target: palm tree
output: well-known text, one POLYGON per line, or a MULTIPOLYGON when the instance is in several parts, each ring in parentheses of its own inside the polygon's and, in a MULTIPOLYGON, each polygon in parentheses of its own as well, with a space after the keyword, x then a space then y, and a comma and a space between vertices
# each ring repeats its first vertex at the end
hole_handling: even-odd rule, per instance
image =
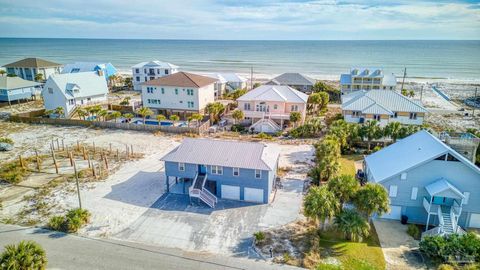
POLYGON ((125 117, 123 118, 129 119, 129 120, 133 118, 135 116, 131 113, 127 113, 123 115, 125 117))
POLYGON ((411 99, 412 98, 416 95, 415 94, 414 90, 410 90, 408 93, 408 95, 411 99))
POLYGON ((194 114, 193 114, 189 117, 190 121, 195 121, 197 125, 198 126, 200 122, 203 118, 203 115, 196 113, 194 114))
POLYGON ((108 111, 103 109, 99 111, 98 114, 99 117, 97 119, 99 122, 102 117, 104 122, 105 120, 106 122, 106 116, 108 115, 108 111))
POLYGON ((174 123, 180 120, 180 117, 177 115, 173 114, 171 115, 170 115, 169 119, 174 123))
POLYGON ((117 121, 117 119, 121 117, 121 113, 119 111, 115 111, 110 113, 111 118, 113 118, 116 123, 117 121))
POLYGON ((402 95, 404 96, 408 96, 408 90, 406 89, 402 89, 401 92, 402 95))
POLYGON ((143 123, 145 126, 146 117, 152 115, 153 113, 154 112, 150 109, 146 107, 143 107, 137 110, 137 114, 139 114, 143 119, 143 123))
POLYGON ((85 109, 81 108, 78 108, 77 111, 77 116, 83 120, 85 120, 85 118, 88 114, 88 113, 85 109))
POLYGON ((384 129, 384 134, 385 136, 389 136, 393 141, 395 143, 398 138, 399 138, 402 126, 401 123, 397 122, 391 122, 387 124, 384 129))
POLYGON ((210 115, 210 120, 211 124, 219 120, 220 115, 224 112, 225 108, 223 104, 218 102, 213 102, 215 103, 211 103, 207 104, 206 108, 206 112, 210 115))
POLYGON ((359 182, 353 176, 349 175, 340 175, 342 176, 335 177, 329 180, 327 184, 328 189, 332 191, 338 199, 342 208, 344 204, 350 201, 354 198, 357 191, 359 190, 360 186, 359 182))
POLYGON ((291 112, 289 117, 290 123, 291 121, 294 125, 295 128, 296 124, 296 123, 300 121, 302 117, 300 113, 301 112, 292 111, 294 112, 291 112))
POLYGON ((6 71, 4 70, 0 70, 0 76, 4 76, 6 73, 6 71))
POLYGON ((363 240, 362 239, 369 236, 370 232, 370 225, 366 219, 359 215, 357 211, 350 209, 345 209, 335 216, 334 224, 336 225, 337 230, 343 233, 347 240, 358 242, 363 240))
POLYGON ((241 121, 245 117, 243 111, 242 111, 238 109, 236 110, 232 113, 232 116, 235 121, 235 125, 237 122, 237 121, 241 121))
POLYGON ((88 107, 87 110, 92 116, 95 115, 93 116, 97 116, 98 112, 102 110, 102 107, 100 105, 96 105, 94 106, 88 107))
POLYGON ((319 93, 312 93, 308 98, 307 104, 308 103, 307 109, 309 113, 310 114, 317 111, 317 107, 321 102, 322 97, 321 96, 319 93))
POLYGON ((60 106, 58 107, 54 110, 56 114, 57 114, 59 118, 61 117, 65 117, 64 112, 64 108, 60 106))
POLYGON ((39 73, 37 73, 36 75, 35 73, 34 80, 38 82, 43 81, 43 74, 39 73))
POLYGON ((47 257, 44 249, 40 245, 33 241, 21 241, 16 245, 9 245, 5 246, 5 250, 0 256, 0 265, 1 269, 17 269, 21 270, 38 269, 45 269, 47 264, 47 257))
POLYGON ((363 212, 368 219, 375 213, 381 215, 390 211, 389 204, 389 198, 386 189, 382 185, 374 183, 367 183, 366 185, 359 189, 355 196, 354 203, 356 207, 359 211, 363 212))
POLYGON ((324 181, 328 180, 338 172, 340 168, 339 160, 341 155, 340 151, 340 147, 338 141, 331 137, 326 137, 323 141, 315 145, 316 151, 316 160, 317 166, 321 175, 320 180, 324 181))
POLYGON ((167 120, 166 119, 165 115, 161 114, 160 114, 156 116, 157 121, 158 119, 158 124, 161 125, 161 121, 167 120))
POLYGON ((367 138, 368 145, 368 149, 370 152, 371 147, 371 143, 374 139, 378 139, 382 137, 382 130, 377 121, 373 120, 370 120, 363 124, 360 130, 362 137, 367 138))
POLYGON ((345 149, 348 144, 349 130, 350 132, 349 125, 345 120, 342 119, 334 121, 331 125, 328 131, 328 135, 331 135, 338 139, 341 149, 345 149))
POLYGON ((315 186, 310 189, 304 199, 304 212, 306 216, 317 221, 321 222, 321 228, 324 229, 325 225, 325 221, 334 217, 336 213, 338 213, 340 206, 338 201, 334 194, 325 186, 321 186, 319 187, 315 186))

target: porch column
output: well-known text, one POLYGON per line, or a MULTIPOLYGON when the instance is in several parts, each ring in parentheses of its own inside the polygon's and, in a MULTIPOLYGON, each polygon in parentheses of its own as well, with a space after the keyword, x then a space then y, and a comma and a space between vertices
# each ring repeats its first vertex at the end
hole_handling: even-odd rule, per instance
POLYGON ((169 192, 169 177, 167 174, 166 179, 166 190, 168 194, 169 192))

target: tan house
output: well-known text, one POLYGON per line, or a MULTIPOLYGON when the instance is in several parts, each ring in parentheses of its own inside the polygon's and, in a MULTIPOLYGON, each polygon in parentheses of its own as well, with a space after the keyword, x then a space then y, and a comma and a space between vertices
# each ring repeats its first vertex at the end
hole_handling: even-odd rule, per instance
POLYGON ((198 113, 203 112, 208 103, 214 102, 214 84, 218 81, 210 77, 184 72, 180 72, 148 81, 141 84, 143 106, 149 108, 158 113, 167 114, 179 113, 185 115, 188 113, 198 113))
POLYGON ((403 124, 416 125, 422 125, 424 120, 425 115, 428 111, 424 108, 421 101, 408 98, 397 92, 392 90, 373 90, 369 91, 359 91, 350 93, 342 96, 342 113, 346 122, 355 123, 363 123, 370 120, 377 120, 381 126, 384 126, 390 122, 399 122, 403 124))

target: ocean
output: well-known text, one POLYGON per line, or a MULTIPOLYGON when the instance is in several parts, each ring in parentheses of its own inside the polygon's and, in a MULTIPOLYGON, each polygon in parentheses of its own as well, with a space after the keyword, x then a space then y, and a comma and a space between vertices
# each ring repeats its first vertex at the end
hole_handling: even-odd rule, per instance
POLYGON ((407 68, 407 77, 423 79, 442 79, 464 81, 480 81, 480 41, 312 41, 258 41, 184 40, 125 40, 103 39, 45 39, 23 38, 0 38, 0 66, 27 57, 39 57, 62 63, 77 61, 91 61, 110 62, 123 72, 129 72, 132 65, 141 62, 155 59, 170 62, 179 66, 181 70, 210 72, 215 71, 230 71, 248 74, 253 67, 254 74, 276 75, 285 72, 301 72, 318 78, 331 79, 338 79, 341 73, 348 72, 351 66, 382 67, 388 73, 394 72, 398 76, 403 75, 403 69, 407 68))

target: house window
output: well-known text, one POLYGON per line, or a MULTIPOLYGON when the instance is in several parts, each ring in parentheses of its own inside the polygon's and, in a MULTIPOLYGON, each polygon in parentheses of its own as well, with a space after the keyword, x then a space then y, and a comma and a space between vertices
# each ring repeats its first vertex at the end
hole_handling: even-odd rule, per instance
POLYGON ((165 94, 165 92, 164 88, 161 88, 161 93, 164 94, 165 94))
POLYGON ((135 69, 135 73, 138 73, 136 74, 140 73, 139 69, 137 69, 139 68, 135 69))
POLYGON ((71 73, 76 73, 80 72, 80 69, 78 68, 73 68, 71 71, 71 73))
POLYGON ((291 111, 298 111, 298 105, 291 105, 291 111))
POLYGON ((144 77, 144 80, 147 81, 148 81, 147 77, 144 77))
POLYGON ((393 116, 391 117, 394 118, 398 118, 398 112, 394 112, 393 116))
POLYGON ((380 121, 381 117, 380 115, 373 115, 373 119, 377 121, 380 121))
POLYGON ((181 171, 185 171, 185 163, 178 163, 178 170, 181 171))
POLYGON ((417 119, 417 113, 410 113, 410 114, 409 118, 414 120, 417 119))
POLYGON ((396 197, 397 195, 397 191, 398 187, 395 185, 393 185, 389 187, 389 196, 392 197, 396 197))
POLYGON ((144 73, 146 74, 147 73, 147 69, 144 69, 144 73))
POLYGON ((212 174, 221 175, 223 174, 223 167, 221 166, 216 166, 212 165, 211 168, 211 170, 212 174))
POLYGON ((70 99, 69 101, 69 105, 74 105, 75 103, 74 99, 70 99))
POLYGON ((239 168, 233 168, 233 176, 239 176, 239 168))
POLYGON ((251 110, 251 106, 250 103, 244 103, 244 110, 249 111, 251 110))
POLYGON ((407 178, 407 174, 405 171, 403 174, 402 172, 400 179, 402 180, 406 180, 407 178))
POLYGON ((353 117, 359 117, 361 114, 361 112, 359 111, 353 111, 352 113, 353 117))
POLYGON ((278 105, 276 104, 274 104, 273 108, 274 106, 274 110, 277 110, 278 109, 278 105))
POLYGON ((417 198, 418 188, 416 187, 412 187, 411 198, 411 200, 416 200, 417 198))
POLYGON ((165 74, 168 75, 169 74, 169 70, 167 69, 165 69, 165 74))
POLYGON ((178 95, 178 89, 175 89, 175 94, 178 95))
POLYGON ((48 93, 51 94, 53 94, 53 88, 48 87, 50 88, 48 88, 48 93))
POLYGON ((138 76, 136 76, 136 81, 139 82, 140 81, 140 77, 138 76))
POLYGON ((259 179, 259 177, 260 179, 262 175, 262 171, 260 170, 255 170, 255 178, 259 179))

